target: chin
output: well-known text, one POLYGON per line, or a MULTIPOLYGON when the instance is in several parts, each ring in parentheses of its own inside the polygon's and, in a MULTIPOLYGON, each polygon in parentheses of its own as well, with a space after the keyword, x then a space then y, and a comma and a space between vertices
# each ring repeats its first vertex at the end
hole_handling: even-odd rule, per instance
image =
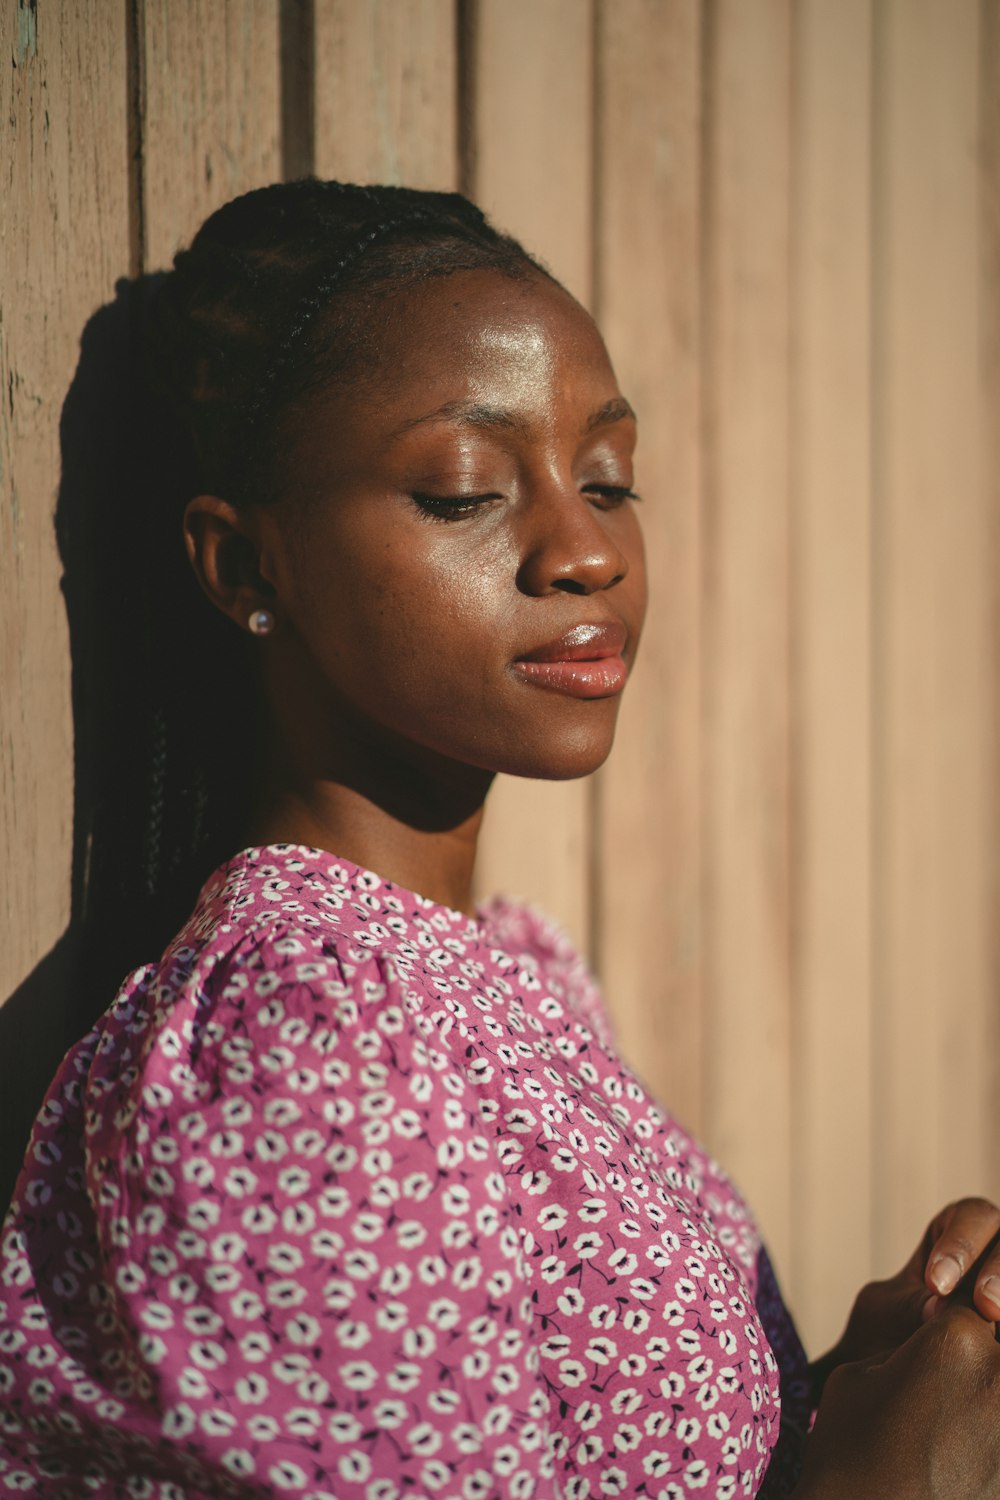
POLYGON ((608 758, 613 745, 614 728, 599 734, 580 733, 576 735, 565 733, 554 735, 542 746, 527 744, 518 747, 518 751, 495 769, 505 774, 530 779, 557 781, 566 781, 587 776, 598 770, 608 758))

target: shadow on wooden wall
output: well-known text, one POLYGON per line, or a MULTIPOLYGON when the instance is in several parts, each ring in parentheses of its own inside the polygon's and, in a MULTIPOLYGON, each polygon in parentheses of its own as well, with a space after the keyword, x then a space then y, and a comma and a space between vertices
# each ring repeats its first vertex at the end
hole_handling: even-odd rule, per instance
POLYGON ((73 970, 71 937, 68 931, 0 1008, 0 1207, 6 1209, 29 1138, 31 1124, 68 1040, 66 1013, 73 970))
MULTIPOLYGON (((74 741, 73 853, 70 926, 0 1010, 0 1199, 9 1200, 38 1105, 62 1055, 106 1009, 126 973, 159 954, 193 906, 199 880, 219 862, 211 845, 181 849, 176 833, 196 826, 191 805, 203 792, 184 774, 199 736, 218 739, 244 677, 217 617, 200 594, 183 552, 178 495, 186 492, 189 460, 168 415, 148 390, 140 354, 143 317, 159 275, 118 282, 115 300, 99 309, 85 326, 78 363, 59 422, 61 469, 55 523, 71 652, 74 741)), ((234 790, 243 783, 239 765, 233 765, 234 790)))

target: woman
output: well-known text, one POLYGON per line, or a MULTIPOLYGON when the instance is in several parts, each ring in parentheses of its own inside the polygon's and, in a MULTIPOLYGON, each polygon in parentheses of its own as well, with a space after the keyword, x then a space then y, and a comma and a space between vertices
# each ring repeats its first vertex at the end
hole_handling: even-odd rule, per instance
MULTIPOLYGON (((132 973, 108 1014, 66 1060, 41 1112, 5 1231, 0 1380, 6 1388, 0 1488, 60 1496, 556 1497, 995 1495, 1000 1354, 993 1341, 996 1209, 973 1200, 944 1212, 899 1278, 862 1294, 840 1346, 810 1373, 749 1212, 727 1180, 616 1057, 598 994, 567 942, 536 914, 505 902, 472 908, 472 866, 484 798, 497 771, 558 779, 592 772, 608 754, 646 603, 632 467, 635 421, 590 318, 530 257, 459 197, 305 182, 251 193, 213 215, 157 293, 152 340, 160 385, 181 420, 191 480, 177 500, 188 556, 205 595, 254 651, 263 726, 215 745, 191 704, 202 783, 178 802, 199 811, 196 847, 227 854, 163 958, 132 973), (798 1477, 811 1400, 827 1385, 798 1477), (960 1278, 967 1306, 946 1305, 960 1278)), ((153 850, 165 870, 182 840, 156 786, 153 850)))

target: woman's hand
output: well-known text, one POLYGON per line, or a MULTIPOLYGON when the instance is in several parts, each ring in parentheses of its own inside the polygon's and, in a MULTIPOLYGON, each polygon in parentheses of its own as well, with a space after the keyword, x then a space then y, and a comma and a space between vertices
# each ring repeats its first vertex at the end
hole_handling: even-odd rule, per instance
POLYGON ((989 1323, 1000 1320, 1000 1208, 984 1199, 968 1198, 949 1205, 935 1216, 907 1264, 894 1276, 865 1286, 856 1299, 845 1332, 836 1346, 812 1366, 814 1401, 818 1401, 830 1373, 843 1363, 881 1358, 897 1349, 927 1321, 955 1300, 972 1308, 989 1323))
POLYGON ((972 1306, 988 1321, 1000 1320, 1000 1208, 984 1199, 971 1198, 949 1205, 933 1220, 915 1257, 924 1252, 923 1281, 931 1293, 941 1297, 949 1296, 974 1269, 975 1274, 967 1288, 972 1306))
POLYGON ((828 1379, 812 1433, 806 1443, 802 1476, 794 1500, 966 1500, 1000 1500, 1000 1346, 995 1342, 992 1325, 967 1306, 946 1303, 938 1315, 922 1324, 899 1348, 880 1361, 859 1361, 840 1365, 828 1379))

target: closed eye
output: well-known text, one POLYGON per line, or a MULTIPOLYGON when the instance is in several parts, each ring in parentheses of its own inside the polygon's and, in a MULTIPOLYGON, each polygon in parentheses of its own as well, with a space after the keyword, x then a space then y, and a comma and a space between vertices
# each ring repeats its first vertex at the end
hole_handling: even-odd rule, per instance
POLYGON ((605 508, 612 508, 621 504, 628 500, 634 500, 638 501, 641 497, 629 487, 603 484, 589 484, 584 487, 584 493, 594 498, 605 508))
POLYGON ((436 496, 415 491, 411 497, 419 509, 429 516, 447 520, 470 514, 483 505, 500 498, 496 491, 481 494, 450 496, 436 496))

